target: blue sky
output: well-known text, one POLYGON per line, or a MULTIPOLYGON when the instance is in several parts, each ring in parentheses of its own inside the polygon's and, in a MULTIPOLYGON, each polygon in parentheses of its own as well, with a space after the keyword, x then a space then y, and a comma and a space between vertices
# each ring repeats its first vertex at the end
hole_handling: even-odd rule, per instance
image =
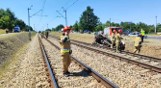
POLYGON ((64 14, 62 9, 61 8, 61 7, 68 8, 67 13, 68 21, 68 25, 72 25, 77 21, 79 21, 80 15, 81 17, 83 11, 85 11, 86 7, 89 6, 94 9, 94 13, 99 17, 101 22, 104 23, 111 18, 112 23, 113 22, 117 22, 126 21, 138 23, 139 22, 143 22, 149 24, 155 24, 155 16, 157 16, 158 20, 157 18, 158 23, 161 23, 161 4, 160 6, 161 0, 0 0, 0 8, 7 9, 5 8, 9 8, 16 14, 14 15, 20 19, 24 20, 27 25, 28 23, 27 12, 27 8, 33 5, 33 6, 30 11, 31 16, 32 15, 42 9, 44 10, 42 11, 41 11, 37 14, 35 16, 31 17, 31 26, 37 30, 43 30, 48 27, 48 28, 52 28, 57 26, 57 25, 61 24, 65 25, 65 21, 64 18, 56 17, 60 15, 56 12, 57 9, 60 13, 64 14), (76 1, 77 1, 73 6, 72 4, 76 1))

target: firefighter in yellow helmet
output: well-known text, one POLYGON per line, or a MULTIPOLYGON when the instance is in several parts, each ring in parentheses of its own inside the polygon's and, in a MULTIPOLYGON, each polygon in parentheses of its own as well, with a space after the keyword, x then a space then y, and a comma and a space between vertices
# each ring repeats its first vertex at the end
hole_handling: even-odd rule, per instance
POLYGON ((63 75, 68 76, 69 76, 70 72, 69 74, 68 68, 71 62, 70 55, 72 52, 70 45, 69 32, 70 34, 70 27, 66 26, 68 27, 64 27, 62 31, 63 32, 61 37, 60 38, 61 51, 61 55, 63 62, 63 75))
POLYGON ((137 36, 136 37, 134 41, 134 46, 135 48, 134 53, 138 52, 139 54, 142 46, 141 43, 142 43, 141 39, 141 35, 139 35, 137 36))

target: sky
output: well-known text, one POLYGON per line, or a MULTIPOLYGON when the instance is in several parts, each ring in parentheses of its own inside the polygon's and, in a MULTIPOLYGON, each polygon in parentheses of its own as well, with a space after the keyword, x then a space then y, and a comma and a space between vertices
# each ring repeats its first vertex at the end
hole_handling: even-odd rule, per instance
POLYGON ((161 4, 160 6, 161 0, 0 0, 0 8, 4 9, 8 8, 14 13, 17 18, 22 19, 27 25, 28 23, 28 13, 27 8, 31 7, 30 14, 30 25, 37 31, 41 30, 41 31, 46 29, 47 28, 51 28, 55 27, 60 24, 66 25, 65 24, 65 20, 62 16, 61 18, 59 13, 61 13, 64 17, 64 13, 62 7, 67 10, 67 17, 68 25, 73 25, 77 20, 78 22, 83 12, 84 11, 85 11, 87 6, 90 6, 93 10, 94 8, 94 14, 99 17, 100 21, 103 23, 110 20, 111 18, 111 22, 115 22, 119 23, 122 21, 138 23, 139 22, 143 22, 150 25, 154 25, 156 22, 156 15, 157 17, 157 23, 161 23, 161 4))

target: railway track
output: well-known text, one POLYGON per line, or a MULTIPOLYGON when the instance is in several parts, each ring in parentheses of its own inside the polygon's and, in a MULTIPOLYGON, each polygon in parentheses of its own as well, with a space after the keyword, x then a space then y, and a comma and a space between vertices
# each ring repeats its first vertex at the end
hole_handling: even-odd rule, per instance
POLYGON ((43 45, 41 40, 40 37, 38 37, 41 51, 44 58, 44 62, 46 65, 45 64, 46 70, 47 72, 48 70, 48 75, 47 76, 51 79, 49 80, 51 88, 59 88, 56 77, 55 76, 54 72, 50 63, 49 59, 45 50, 44 45, 43 45))
MULTIPOLYGON (((119 59, 125 61, 132 63, 133 63, 142 67, 155 71, 160 73, 161 71, 161 59, 159 58, 152 57, 138 54, 130 53, 132 52, 123 51, 123 53, 116 53, 114 50, 114 49, 108 47, 102 46, 94 45, 87 43, 74 40, 72 40, 71 43, 78 46, 94 51, 105 55, 119 59)), ((51 36, 54 38, 58 39, 57 37, 51 36)))
MULTIPOLYGON (((83 76, 83 75, 84 74, 88 74, 92 76, 92 79, 90 76, 86 78, 82 77, 76 77, 72 75, 71 75, 70 79, 75 81, 75 80, 79 81, 77 80, 81 81, 77 84, 79 84, 78 86, 75 82, 71 81, 76 84, 74 84, 72 85, 76 85, 75 86, 76 87, 82 86, 80 88, 82 87, 83 84, 85 88, 90 88, 94 87, 99 88, 118 88, 118 86, 102 76, 91 68, 83 63, 84 62, 79 61, 79 60, 72 56, 72 60, 77 64, 70 64, 73 66, 69 68, 76 67, 76 68, 70 70, 77 70, 75 69, 79 70, 78 69, 80 70, 79 66, 80 68, 81 66, 81 70, 83 67, 83 70, 82 70, 80 75, 80 71, 79 73, 78 71, 79 74, 75 73, 74 74, 78 76, 78 75, 81 76, 79 75, 83 76), (86 80, 88 84, 80 82, 83 80, 83 82, 86 82, 86 80), (95 83, 94 81, 92 85, 91 82, 94 80, 95 80, 95 83), (103 85, 103 86, 100 84, 101 82, 103 85), (86 85, 90 84, 90 86, 88 86, 86 85), (77 66, 74 65, 78 64, 77 65, 77 66), (82 72, 83 71, 83 74, 82 73, 82 72), (82 85, 80 85, 81 83, 82 85), (88 83, 89 82, 91 83, 88 83), (99 83, 96 83, 97 82, 99 83)), ((66 80, 69 80, 70 81, 68 77, 63 77, 62 73, 61 75, 60 73, 60 69, 59 70, 54 68, 53 68, 55 72, 49 72, 52 73, 51 75, 54 73, 58 80, 54 80, 53 84, 59 84, 58 88, 59 86, 62 87, 69 88, 73 87, 73 86, 69 86, 71 87, 68 86, 72 84, 71 83, 70 83, 66 80), (64 83, 64 79, 65 81, 67 83, 64 83), (56 83, 57 82, 59 83, 56 83)), ((47 44, 47 42, 49 43, 57 49, 59 50, 60 48, 50 41, 49 40, 45 40, 44 39, 44 43, 46 41, 47 44)), ((60 68, 60 64, 59 65, 59 66, 50 65, 52 71, 52 67, 60 68)), ((47 62, 50 62, 52 64, 53 62, 53 64, 55 63, 51 60, 47 62)), ((41 45, 45 48, 44 46, 46 45, 41 45)), ((42 50, 45 52, 46 52, 46 50, 42 50)), ((50 56, 45 56, 48 57, 52 57, 50 56)), ((47 55, 49 54, 45 54, 43 55, 47 55)), ((60 60, 58 62, 61 60, 59 59, 56 60, 60 60)), ((50 52, 49 50, 48 52, 50 52)), ((40 41, 41 43, 41 40, 40 41)))

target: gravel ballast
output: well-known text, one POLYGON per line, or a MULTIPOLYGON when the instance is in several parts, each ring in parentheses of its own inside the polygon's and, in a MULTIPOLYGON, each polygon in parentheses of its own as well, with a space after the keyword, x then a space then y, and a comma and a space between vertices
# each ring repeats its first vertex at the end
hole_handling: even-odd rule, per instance
MULTIPOLYGON (((104 77, 110 78, 113 82, 118 84, 120 88, 159 88, 161 85, 161 74, 156 72, 151 71, 148 69, 143 68, 136 65, 131 64, 126 62, 117 60, 118 59, 113 58, 100 54, 97 53, 74 45, 72 45, 73 55, 78 58, 83 62, 85 63, 103 75, 104 75, 104 77)), ((50 40, 54 41, 55 44, 60 45, 58 44, 60 43, 52 38, 50 40)))
POLYGON ((27 45, 26 46, 21 52, 22 53, 18 53, 16 59, 17 57, 16 62, 9 65, 9 71, 4 74, 3 75, 0 80, 0 87, 5 88, 49 88, 48 77, 46 75, 45 66, 44 68, 43 58, 40 50, 37 36, 35 36, 31 42, 27 45))
POLYGON ((63 76, 63 65, 61 57, 60 50, 57 50, 54 46, 50 45, 47 41, 43 39, 43 43, 49 56, 50 62, 51 60, 52 67, 53 67, 56 74, 56 76, 58 80, 58 84, 59 84, 61 88, 105 88, 102 84, 98 83, 93 77, 88 75, 88 73, 84 71, 76 64, 72 61, 70 66, 69 69, 70 73, 71 71, 71 76, 67 77, 63 76))

